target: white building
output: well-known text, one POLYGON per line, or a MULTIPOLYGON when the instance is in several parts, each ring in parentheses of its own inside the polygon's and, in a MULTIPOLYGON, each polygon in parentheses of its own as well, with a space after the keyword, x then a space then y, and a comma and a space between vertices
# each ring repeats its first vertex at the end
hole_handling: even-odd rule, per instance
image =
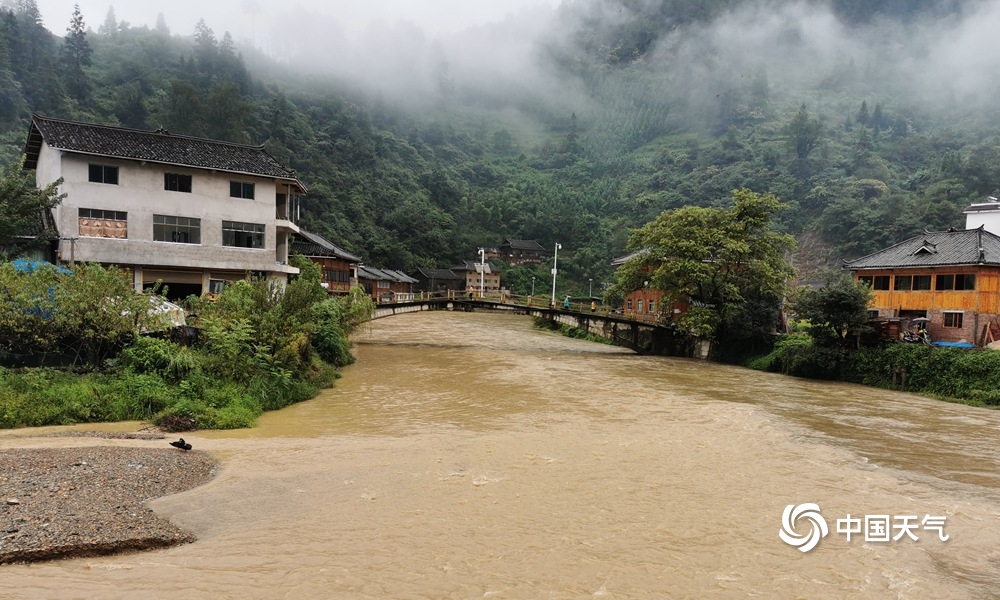
POLYGON ((1000 235, 1000 202, 996 197, 990 196, 980 203, 974 203, 963 210, 966 215, 966 229, 976 229, 983 225, 985 230, 995 234, 1000 235))
POLYGON ((300 196, 307 191, 293 173, 260 147, 169 134, 166 130, 148 131, 52 119, 35 114, 32 118, 26 148, 25 168, 36 170, 36 185, 42 187, 61 178, 60 190, 65 196, 52 213, 59 236, 57 258, 61 263, 96 262, 130 269, 137 291, 160 280, 168 286, 170 298, 219 292, 226 282, 257 275, 284 281, 299 270, 288 265, 288 235, 299 231, 294 222, 300 196))

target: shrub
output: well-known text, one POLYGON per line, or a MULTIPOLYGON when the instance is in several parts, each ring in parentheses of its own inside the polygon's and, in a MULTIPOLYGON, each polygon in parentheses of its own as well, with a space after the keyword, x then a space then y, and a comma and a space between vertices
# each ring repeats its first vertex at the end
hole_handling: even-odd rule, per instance
POLYGON ((131 345, 124 349, 118 361, 118 366, 138 374, 163 374, 169 366, 178 348, 176 344, 166 341, 146 336, 140 336, 131 345))
POLYGON ((825 347, 816 344, 814 338, 809 335, 801 333, 795 333, 784 336, 777 341, 769 354, 749 360, 747 366, 755 369, 781 373, 794 376, 818 379, 836 379, 841 377, 845 359, 844 351, 835 347, 825 347))
POLYGON ((148 420, 178 399, 176 389, 169 385, 159 376, 152 374, 137 374, 124 371, 106 382, 105 389, 110 400, 108 409, 113 420, 148 420))
POLYGON ((242 395, 235 398, 225 407, 221 409, 216 413, 213 427, 220 429, 233 429, 253 427, 256 423, 257 419, 263 412, 259 404, 257 403, 247 395, 242 395))
POLYGON ((902 384, 904 373, 907 391, 924 393, 936 396, 975 402, 987 405, 1000 404, 1000 359, 1000 352, 954 348, 941 348, 922 345, 902 344, 892 344, 885 347, 862 349, 853 355, 848 380, 879 387, 891 387, 895 372, 897 386, 902 384))

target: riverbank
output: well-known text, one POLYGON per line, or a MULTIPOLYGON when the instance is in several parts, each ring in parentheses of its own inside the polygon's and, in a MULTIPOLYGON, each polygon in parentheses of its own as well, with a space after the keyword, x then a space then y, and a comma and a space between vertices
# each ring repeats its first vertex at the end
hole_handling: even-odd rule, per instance
MULTIPOLYGON (((89 446, 72 448, 0 450, 0 564, 38 561, 153 549, 194 541, 194 536, 159 517, 145 505, 148 500, 184 491, 206 483, 214 476, 219 463, 206 452, 156 448, 89 446)), ((110 437, 122 437, 108 434, 95 434, 110 437)))

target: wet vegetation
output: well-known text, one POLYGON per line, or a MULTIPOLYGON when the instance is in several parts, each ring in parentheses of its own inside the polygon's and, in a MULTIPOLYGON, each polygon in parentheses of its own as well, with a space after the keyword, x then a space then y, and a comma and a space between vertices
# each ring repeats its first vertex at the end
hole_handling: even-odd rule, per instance
POLYGON ((0 289, 4 290, 0 323, 0 382, 0 428, 145 419, 172 430, 202 428, 239 428, 252 426, 259 415, 312 397, 335 381, 337 368, 353 362, 346 336, 371 315, 373 303, 359 291, 335 300, 319 285, 319 268, 301 258, 296 261, 303 272, 284 291, 264 279, 234 283, 214 301, 191 298, 189 324, 198 326, 200 333, 194 344, 178 344, 156 331, 169 332, 169 326, 149 311, 151 294, 134 295, 128 278, 118 269, 83 264, 64 274, 50 267, 29 274, 15 272, 8 262, 0 273, 0 289), (71 351, 87 340, 100 353, 71 351), (127 310, 112 300, 129 303, 127 310))

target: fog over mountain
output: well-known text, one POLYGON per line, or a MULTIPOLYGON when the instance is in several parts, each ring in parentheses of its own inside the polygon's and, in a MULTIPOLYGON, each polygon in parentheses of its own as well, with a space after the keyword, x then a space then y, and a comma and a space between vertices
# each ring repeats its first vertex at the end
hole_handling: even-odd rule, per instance
MULTIPOLYGON (((348 80, 393 101, 416 101, 415 109, 446 96, 474 98, 498 109, 527 96, 546 99, 586 112, 594 97, 577 78, 566 76, 567 66, 576 62, 586 67, 587 52, 615 53, 615 38, 638 24, 652 41, 635 56, 615 57, 613 69, 638 68, 662 75, 663 89, 651 89, 653 94, 669 94, 675 111, 688 104, 704 112, 741 79, 809 93, 800 100, 810 105, 830 100, 819 91, 849 88, 867 97, 902 96, 924 108, 981 108, 991 105, 997 85, 991 75, 1000 64, 1000 46, 990 41, 1000 22, 1000 0, 936 2, 941 10, 926 10, 906 22, 875 15, 862 24, 844 22, 846 1, 758 2, 719 2, 731 7, 706 24, 651 22, 650 15, 668 14, 661 0, 522 0, 487 3, 456 0, 383 0, 363 2, 304 0, 289 4, 263 0, 227 0, 208 4, 185 0, 163 3, 81 0, 80 6, 89 27, 98 30, 112 9, 116 18, 133 26, 154 26, 160 13, 173 34, 189 36, 200 18, 221 37, 228 30, 242 49, 259 51, 293 69, 348 80)), ((47 28, 62 35, 73 9, 73 0, 37 0, 47 28)))
POLYGON ((433 34, 414 21, 380 20, 360 28, 338 16, 299 7, 272 22, 270 55, 297 69, 349 79, 394 101, 414 102, 416 108, 445 99, 461 102, 475 101, 493 109, 510 109, 529 97, 552 104, 552 111, 581 111, 581 119, 600 111, 610 100, 595 93, 595 78, 626 77, 631 70, 656 75, 655 83, 646 82, 647 101, 669 102, 676 118, 699 118, 743 87, 747 95, 754 86, 800 94, 785 100, 819 108, 847 94, 876 103, 891 98, 913 109, 943 111, 953 114, 993 108, 998 83, 991 75, 1000 63, 1000 45, 991 43, 991 33, 1000 26, 1000 0, 940 3, 949 10, 926 10, 904 20, 875 15, 863 23, 847 22, 828 2, 734 2, 708 23, 652 22, 650 15, 662 14, 663 1, 567 0, 558 5, 526 4, 496 20, 472 24, 463 29, 433 34), (628 41, 637 29, 652 40, 641 50, 620 58, 615 52, 629 52, 628 41), (591 63, 605 55, 605 65, 591 63))

